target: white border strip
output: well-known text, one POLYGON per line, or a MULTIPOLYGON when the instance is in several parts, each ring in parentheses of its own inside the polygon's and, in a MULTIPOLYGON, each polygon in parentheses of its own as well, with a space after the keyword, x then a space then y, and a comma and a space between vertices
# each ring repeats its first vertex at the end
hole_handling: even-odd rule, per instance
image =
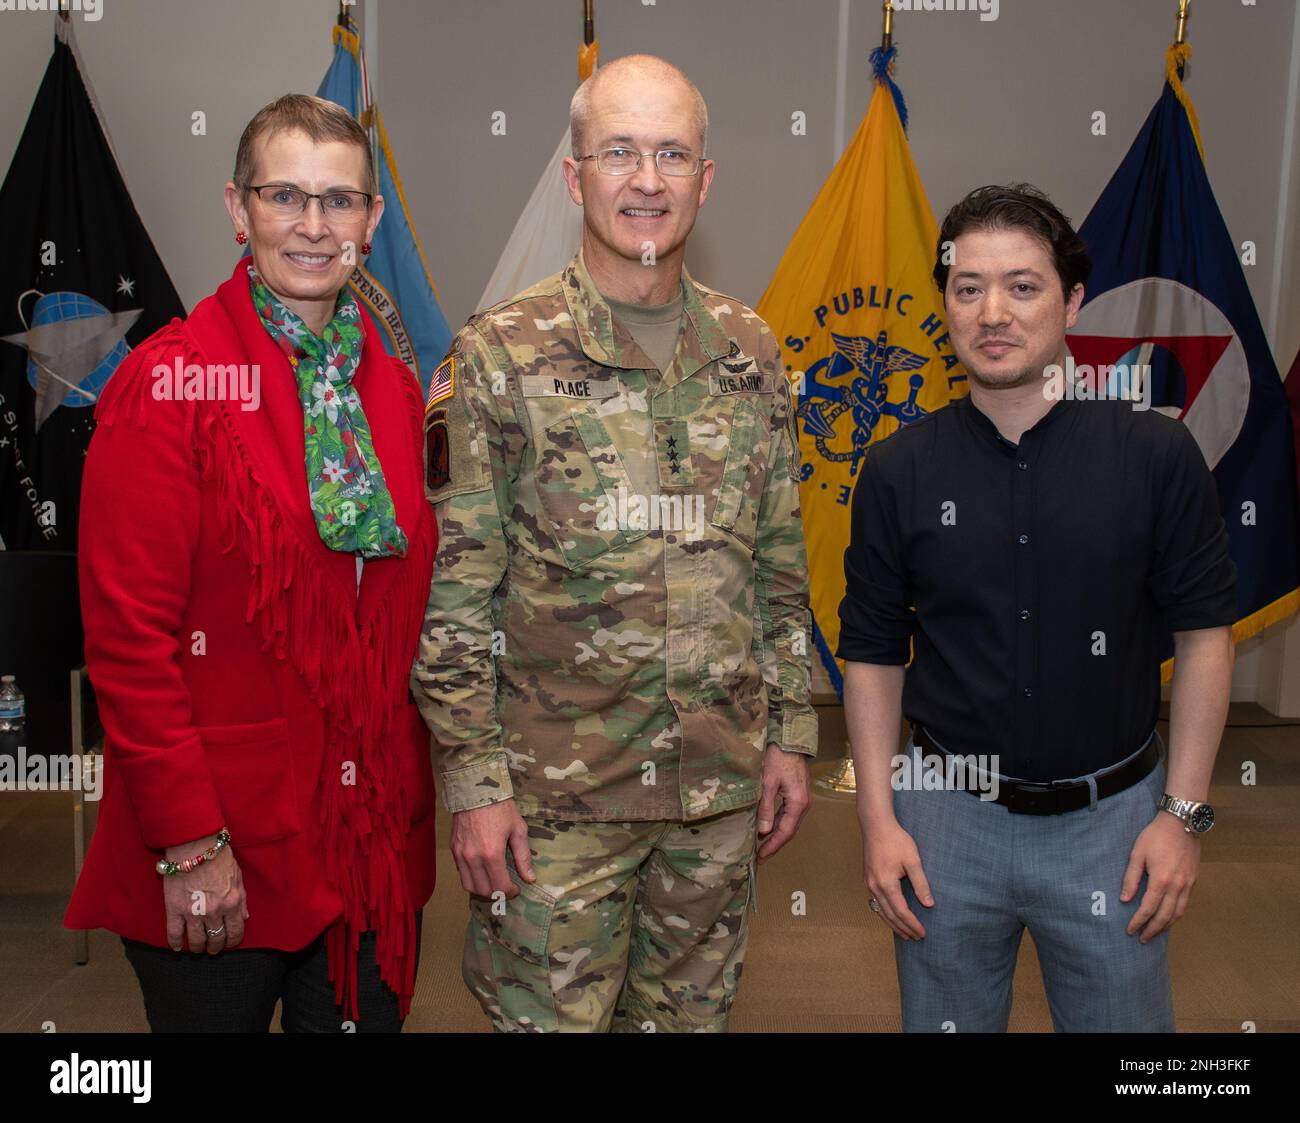
POLYGON ((126 179, 122 164, 116 152, 105 116, 98 101, 90 75, 79 50, 72 15, 66 21, 55 13, 55 37, 66 44, 73 57, 93 111, 98 119, 100 128, 124 184, 126 179))

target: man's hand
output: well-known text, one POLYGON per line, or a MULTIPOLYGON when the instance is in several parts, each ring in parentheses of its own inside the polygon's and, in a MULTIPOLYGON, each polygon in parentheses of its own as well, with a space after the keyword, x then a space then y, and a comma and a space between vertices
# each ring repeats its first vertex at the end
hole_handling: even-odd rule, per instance
POLYGON ((926 935, 923 926, 908 906, 901 888, 901 880, 905 877, 910 880, 915 894, 924 906, 933 908, 934 900, 913 838, 890 816, 888 822, 878 823, 864 829, 864 879, 869 890, 880 906, 879 916, 903 939, 922 939, 926 935))
POLYGON ((506 845, 510 847, 518 873, 524 881, 531 883, 536 880, 528 844, 528 829, 512 798, 473 809, 454 813, 451 837, 451 849, 464 888, 471 894, 487 897, 500 890, 508 899, 517 896, 520 890, 511 877, 505 861, 506 845))
MULTIPOLYGON (((189 873, 162 877, 167 937, 169 946, 176 951, 182 950, 182 937, 187 938, 189 951, 216 954, 241 943, 244 933, 244 922, 248 916, 242 876, 232 848, 228 844, 213 858, 189 873), (215 936, 209 935, 209 930, 218 932, 215 936)), ((211 835, 193 842, 166 848, 165 855, 169 861, 178 862, 195 857, 216 843, 216 835, 211 835)))
POLYGON ((808 771, 808 757, 804 754, 784 751, 774 744, 769 744, 766 750, 761 779, 761 792, 757 815, 757 832, 759 836, 770 835, 762 843, 756 853, 761 863, 777 852, 793 837, 810 806, 808 771), (776 803, 778 796, 781 802, 778 810, 776 803))
POLYGON ((1128 924, 1126 933, 1131 936, 1141 930, 1140 942, 1144 944, 1167 929, 1185 913, 1199 870, 1200 838, 1186 831, 1181 820, 1162 809, 1138 837, 1133 847, 1122 884, 1120 900, 1125 903, 1131 901, 1136 894, 1143 872, 1147 874, 1148 884, 1140 906, 1128 924))

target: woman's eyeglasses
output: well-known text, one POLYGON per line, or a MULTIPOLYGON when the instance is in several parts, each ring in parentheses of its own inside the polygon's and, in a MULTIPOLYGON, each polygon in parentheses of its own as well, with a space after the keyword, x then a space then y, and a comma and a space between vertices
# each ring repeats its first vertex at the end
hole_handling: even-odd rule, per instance
POLYGON ((278 217, 293 217, 304 213, 311 199, 318 199, 323 215, 328 219, 353 219, 363 216, 368 212, 372 196, 368 193, 352 190, 337 190, 320 193, 309 193, 298 188, 282 184, 267 184, 263 185, 248 185, 247 190, 256 194, 263 205, 270 213, 278 217))

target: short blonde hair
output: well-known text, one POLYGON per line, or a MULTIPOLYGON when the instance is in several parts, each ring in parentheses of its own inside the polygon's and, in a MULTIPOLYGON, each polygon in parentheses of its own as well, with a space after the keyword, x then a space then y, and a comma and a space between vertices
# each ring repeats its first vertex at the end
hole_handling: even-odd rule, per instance
POLYGON ((253 117, 243 131, 237 149, 233 181, 246 195, 254 172, 254 150, 257 140, 265 134, 279 132, 302 131, 315 143, 335 141, 357 145, 364 153, 366 162, 367 190, 373 194, 376 190, 374 159, 368 136, 351 114, 338 104, 315 96, 298 94, 286 94, 266 105, 253 117))
POLYGON ((694 103, 693 123, 700 140, 700 156, 704 155, 707 143, 708 119, 707 106, 698 88, 677 66, 657 56, 640 54, 622 57, 598 68, 574 93, 570 107, 570 127, 572 155, 576 159, 588 154, 581 150, 587 142, 586 133, 592 110, 593 98, 602 85, 628 71, 666 81, 679 81, 686 87, 694 103))

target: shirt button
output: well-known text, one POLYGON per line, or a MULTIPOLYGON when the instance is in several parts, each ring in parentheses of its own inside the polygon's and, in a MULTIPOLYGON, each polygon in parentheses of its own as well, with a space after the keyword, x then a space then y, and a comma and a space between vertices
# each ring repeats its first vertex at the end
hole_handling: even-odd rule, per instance
POLYGON ((1032 697, 1032 689, 1028 687, 1023 690, 1024 697, 1028 698, 1032 697))
POLYGON ((1027 621, 1030 617, 1030 613, 1028 609, 1023 609, 1019 611, 1019 616, 1022 621, 1027 621))
POLYGON ((1020 470, 1027 470, 1029 466, 1027 462, 1023 460, 1019 460, 1017 465, 1020 470))
POLYGON ((1023 545, 1028 544, 1029 540, 1029 536, 1025 534, 1020 534, 1017 540, 1019 544, 1023 545))

